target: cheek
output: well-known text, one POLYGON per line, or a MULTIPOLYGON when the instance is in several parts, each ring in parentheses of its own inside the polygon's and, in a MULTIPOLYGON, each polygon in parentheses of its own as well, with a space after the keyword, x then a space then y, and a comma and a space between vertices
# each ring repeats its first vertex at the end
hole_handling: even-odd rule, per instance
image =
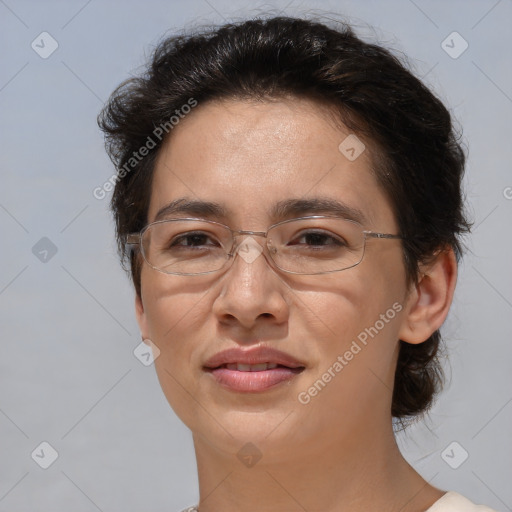
POLYGON ((188 331, 189 335, 194 331, 194 323, 200 321, 201 311, 208 298, 208 287, 198 279, 182 276, 165 275, 149 269, 142 272, 142 292, 145 314, 149 330, 154 342, 161 344, 163 351, 177 344, 177 333, 188 331))
POLYGON ((204 327, 212 312, 208 288, 197 285, 197 281, 188 280, 185 284, 179 276, 153 276, 148 273, 143 279, 143 295, 145 312, 150 338, 160 351, 159 357, 154 361, 157 375, 164 394, 175 413, 189 426, 198 408, 191 405, 192 397, 197 396, 199 383, 197 379, 199 368, 194 367, 199 365, 200 357, 197 350, 204 349, 206 340, 201 340, 209 330, 204 327))
POLYGON ((371 266, 362 264, 356 269, 352 269, 351 274, 340 273, 336 278, 330 278, 329 289, 319 289, 311 299, 309 307, 296 310, 297 324, 312 338, 311 343, 315 347, 317 364, 315 370, 319 376, 331 367, 338 359, 338 355, 343 358, 343 374, 356 386, 358 382, 367 378, 369 369, 386 380, 392 375, 400 321, 399 314, 403 307, 400 299, 403 288, 397 284, 388 272, 371 272, 371 266))
POLYGON ((308 318, 301 321, 304 326, 309 326, 318 331, 323 329, 326 339, 330 339, 332 345, 338 348, 342 348, 344 344, 373 318, 383 299, 379 292, 381 285, 376 283, 372 276, 355 268, 325 277, 325 286, 311 284, 310 288, 315 290, 310 295, 307 291, 301 297, 303 304, 308 307, 301 306, 301 301, 297 302, 296 313, 300 319, 305 312, 308 318))
POLYGON ((179 285, 179 290, 175 290, 171 287, 159 291, 155 290, 154 294, 145 304, 149 330, 153 341, 160 349, 161 362, 175 371, 180 371, 183 367, 185 361, 187 366, 193 363, 191 359, 200 346, 204 349, 206 340, 198 339, 205 334, 205 325, 211 314, 211 305, 209 305, 209 291, 203 289, 200 293, 194 293, 190 291, 183 292, 183 285, 179 285))

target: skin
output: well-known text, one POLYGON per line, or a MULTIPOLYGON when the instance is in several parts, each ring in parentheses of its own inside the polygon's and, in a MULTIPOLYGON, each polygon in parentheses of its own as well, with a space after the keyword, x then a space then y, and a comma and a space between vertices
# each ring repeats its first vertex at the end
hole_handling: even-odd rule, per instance
MULTIPOLYGON (((143 338, 152 341, 161 351, 154 364, 163 390, 174 411, 192 431, 199 474, 200 512, 263 511, 291 511, 355 512, 371 510, 413 512, 424 511, 445 493, 430 485, 402 458, 393 435, 390 407, 399 340, 420 344, 441 326, 449 310, 458 271, 452 250, 443 250, 428 268, 423 268, 420 283, 407 289, 400 240, 369 240, 363 261, 356 267, 329 275, 295 276, 271 268, 264 253, 250 264, 238 256, 226 271, 206 276, 185 277, 163 274, 143 264, 140 297, 136 296, 136 314, 143 338), (225 348, 250 346, 262 343, 287 352, 305 364, 306 369, 290 382, 263 393, 243 394, 221 388, 202 368, 208 358, 225 348), (298 393, 308 389, 350 346, 360 332, 373 324, 397 301, 403 308, 306 406, 297 400, 298 393), (245 466, 236 455, 246 443, 252 443, 263 457, 252 467, 245 466)), ((260 102, 228 100, 201 104, 176 127, 158 155, 147 222, 153 221, 158 210, 172 200, 182 197, 219 202, 229 210, 229 217, 215 219, 237 229, 264 231, 273 223, 267 212, 274 203, 282 199, 324 197, 337 199, 361 210, 367 219, 364 229, 387 233, 399 232, 390 204, 371 172, 370 143, 360 157, 351 162, 337 148, 350 131, 335 125, 322 107, 308 100, 294 98, 260 102)))

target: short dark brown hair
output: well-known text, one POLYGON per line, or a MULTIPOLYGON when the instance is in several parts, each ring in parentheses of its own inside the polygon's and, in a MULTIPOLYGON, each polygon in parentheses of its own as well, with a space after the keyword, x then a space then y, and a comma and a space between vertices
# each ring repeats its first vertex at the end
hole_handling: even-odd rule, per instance
MULTIPOLYGON (((111 203, 115 219, 119 250, 124 256, 126 235, 139 231, 146 225, 155 160, 164 139, 157 140, 154 148, 142 159, 132 162, 133 154, 145 145, 157 127, 163 125, 192 98, 200 104, 215 99, 266 99, 287 96, 304 97, 327 104, 341 122, 370 145, 375 176, 391 203, 403 240, 403 255, 408 284, 417 283, 419 275, 419 266, 445 247, 453 247, 458 260, 462 255, 461 235, 469 231, 470 225, 464 216, 461 182, 464 173, 465 155, 448 111, 439 99, 409 71, 399 58, 383 47, 362 41, 348 25, 340 23, 331 27, 317 21, 285 17, 256 19, 167 38, 157 46, 145 74, 127 80, 115 90, 97 120, 105 134, 107 150, 119 173, 111 203)), ((403 422, 429 409, 444 380, 439 358, 441 334, 437 331, 423 343, 416 345, 401 341, 392 400, 392 416, 403 422)), ((129 267, 137 293, 140 295, 141 259, 132 251, 129 256, 129 267)))

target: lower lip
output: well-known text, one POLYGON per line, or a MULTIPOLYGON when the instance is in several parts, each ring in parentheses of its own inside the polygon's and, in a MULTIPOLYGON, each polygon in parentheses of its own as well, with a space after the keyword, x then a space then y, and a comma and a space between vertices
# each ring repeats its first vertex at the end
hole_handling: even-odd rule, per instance
POLYGON ((302 369, 293 369, 282 367, 260 371, 245 371, 231 370, 224 367, 210 370, 209 371, 219 384, 231 390, 239 392, 258 392, 267 390, 284 382, 289 381, 301 373, 302 369))

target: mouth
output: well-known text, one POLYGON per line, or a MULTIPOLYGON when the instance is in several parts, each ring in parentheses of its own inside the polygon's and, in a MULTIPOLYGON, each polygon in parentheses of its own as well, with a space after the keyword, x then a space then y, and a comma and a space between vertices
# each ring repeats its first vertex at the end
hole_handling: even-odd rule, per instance
POLYGON ((206 361, 203 370, 212 377, 215 383, 228 390, 235 392, 255 393, 269 390, 289 382, 298 376, 305 369, 305 365, 293 356, 275 348, 260 344, 249 348, 233 347, 216 354, 206 361))
POLYGON ((304 366, 291 367, 272 362, 266 362, 255 364, 231 363, 223 364, 214 368, 205 367, 204 370, 212 376, 217 384, 228 390, 235 392, 250 393, 254 393, 266 391, 277 387, 292 380, 306 369, 304 366))
POLYGON ((225 368, 232 371, 247 372, 258 372, 270 370, 273 370, 277 368, 281 368, 288 369, 297 373, 300 373, 304 368, 303 366, 291 367, 284 365, 276 363, 268 362, 263 363, 255 364, 231 363, 226 363, 219 366, 215 368, 211 368, 205 367, 205 370, 213 371, 218 369, 225 368))

